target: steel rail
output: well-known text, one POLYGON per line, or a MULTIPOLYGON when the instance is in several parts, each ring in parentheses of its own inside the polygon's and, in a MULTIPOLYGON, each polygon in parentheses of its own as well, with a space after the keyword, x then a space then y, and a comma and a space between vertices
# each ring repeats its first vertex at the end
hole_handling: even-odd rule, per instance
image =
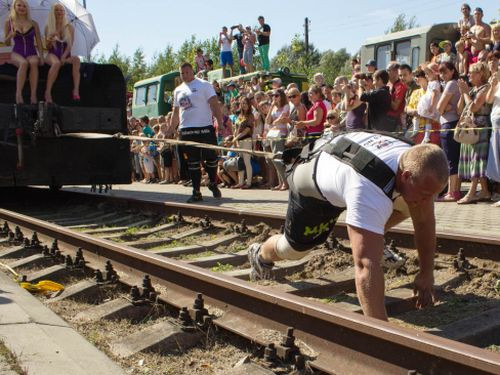
MULTIPOLYGON (((257 224, 263 222, 276 229, 284 224, 285 216, 281 214, 274 214, 228 208, 173 202, 161 202, 150 200, 110 196, 103 196, 78 192, 63 191, 66 197, 81 197, 87 199, 106 202, 113 202, 121 206, 153 212, 160 214, 173 214, 180 210, 186 215, 199 216, 208 215, 214 219, 218 219, 236 221, 245 219, 248 224, 257 224)), ((460 233, 442 232, 436 232, 438 252, 455 256, 462 247, 466 256, 476 257, 500 262, 500 239, 499 235, 483 236, 479 237, 460 233)), ((394 240, 396 245, 408 248, 415 248, 414 231, 403 228, 393 228, 385 234, 388 240, 394 240)), ((334 229, 334 234, 340 238, 347 239, 347 224, 338 222, 334 229)))
POLYGON ((310 363, 311 367, 333 374, 405 374, 412 370, 424 374, 500 374, 500 355, 495 353, 433 335, 396 326, 392 324, 284 293, 277 292, 180 262, 143 251, 96 238, 49 223, 9 211, 0 209, 0 218, 59 240, 70 246, 81 247, 89 254, 102 259, 108 259, 125 271, 152 275, 154 281, 166 286, 169 302, 178 307, 184 304, 186 297, 197 292, 202 293, 210 305, 224 311, 221 317, 214 319, 214 324, 260 343, 265 343, 257 334, 268 329, 283 331, 288 327, 294 327, 296 337, 306 343, 317 355, 310 363))

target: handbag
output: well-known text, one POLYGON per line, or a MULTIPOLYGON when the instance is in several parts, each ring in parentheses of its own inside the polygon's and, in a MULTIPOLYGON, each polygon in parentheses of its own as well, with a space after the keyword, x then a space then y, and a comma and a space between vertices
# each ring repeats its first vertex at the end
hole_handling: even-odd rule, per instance
POLYGON ((466 144, 476 144, 479 140, 479 132, 476 128, 478 127, 474 122, 473 118, 473 114, 468 106, 464 111, 454 131, 454 135, 453 137, 456 142, 466 144))

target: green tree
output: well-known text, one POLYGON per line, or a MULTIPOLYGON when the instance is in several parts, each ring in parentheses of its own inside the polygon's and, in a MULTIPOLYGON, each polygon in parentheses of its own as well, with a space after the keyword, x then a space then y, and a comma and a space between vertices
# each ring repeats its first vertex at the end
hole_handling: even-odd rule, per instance
POLYGON ((338 51, 328 50, 321 54, 321 57, 318 65, 315 69, 315 72, 319 72, 323 73, 327 83, 333 84, 333 82, 337 76, 342 75, 350 74, 350 65, 351 56, 344 47, 338 51), (345 71, 346 63, 348 64, 349 70, 345 71))
POLYGON ((131 64, 130 71, 132 86, 132 88, 134 83, 145 78, 148 72, 148 68, 146 63, 144 54, 142 48, 137 48, 133 55, 131 64))
POLYGON ((153 56, 152 63, 148 70, 148 75, 153 76, 164 74, 173 70, 175 70, 179 67, 176 63, 176 55, 174 51, 172 46, 168 45, 161 53, 157 53, 153 56))
POLYGON ((391 28, 387 29, 384 34, 387 34, 401 31, 414 28, 420 26, 417 22, 416 16, 413 16, 409 18, 403 13, 400 13, 396 18, 391 28))
POLYGON ((309 44, 309 53, 306 53, 306 47, 305 42, 297 33, 293 38, 290 45, 286 45, 279 50, 276 55, 271 61, 271 69, 274 70, 284 67, 288 67, 292 72, 299 73, 303 73, 309 76, 314 72, 321 59, 321 53, 315 48, 313 44, 309 44))

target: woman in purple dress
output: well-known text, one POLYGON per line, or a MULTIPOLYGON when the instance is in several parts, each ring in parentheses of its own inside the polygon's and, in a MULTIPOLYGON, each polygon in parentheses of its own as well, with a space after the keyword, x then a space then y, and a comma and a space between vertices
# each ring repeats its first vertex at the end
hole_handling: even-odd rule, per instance
POLYGON ((13 43, 13 47, 10 62, 18 68, 16 87, 16 103, 21 104, 25 102, 22 94, 27 75, 28 67, 30 70, 29 78, 31 91, 30 99, 32 104, 37 104, 38 69, 38 65, 44 65, 43 48, 38 24, 31 19, 29 6, 25 0, 14 0, 9 17, 4 24, 5 45, 9 46, 13 43))
POLYGON ((74 39, 74 27, 68 22, 64 6, 56 2, 51 8, 45 32, 46 45, 48 49, 46 61, 51 67, 48 74, 45 96, 46 103, 52 103, 52 88, 57 77, 60 69, 63 64, 72 64, 73 88, 72 99, 76 101, 80 100, 79 90, 80 80, 80 59, 76 56, 71 56, 71 51, 74 39))

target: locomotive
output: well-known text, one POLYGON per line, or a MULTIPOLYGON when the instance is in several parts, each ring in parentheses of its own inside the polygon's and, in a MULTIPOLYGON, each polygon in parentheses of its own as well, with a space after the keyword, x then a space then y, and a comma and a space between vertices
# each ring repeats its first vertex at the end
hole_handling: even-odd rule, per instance
MULTIPOLYGON (((52 91, 55 104, 15 104, 16 76, 17 71, 14 66, 7 64, 0 65, 0 187, 42 185, 57 189, 64 185, 97 185, 122 184, 131 182, 130 147, 129 140, 112 136, 117 133, 127 134, 126 103, 126 84, 122 73, 117 66, 104 64, 81 63, 80 101, 75 101, 72 96, 72 82, 71 65, 65 65, 61 69, 52 91)), ((43 97, 49 66, 44 66, 39 68, 38 99, 43 97)), ((27 81, 23 93, 24 103, 29 103, 29 82, 27 81)))

